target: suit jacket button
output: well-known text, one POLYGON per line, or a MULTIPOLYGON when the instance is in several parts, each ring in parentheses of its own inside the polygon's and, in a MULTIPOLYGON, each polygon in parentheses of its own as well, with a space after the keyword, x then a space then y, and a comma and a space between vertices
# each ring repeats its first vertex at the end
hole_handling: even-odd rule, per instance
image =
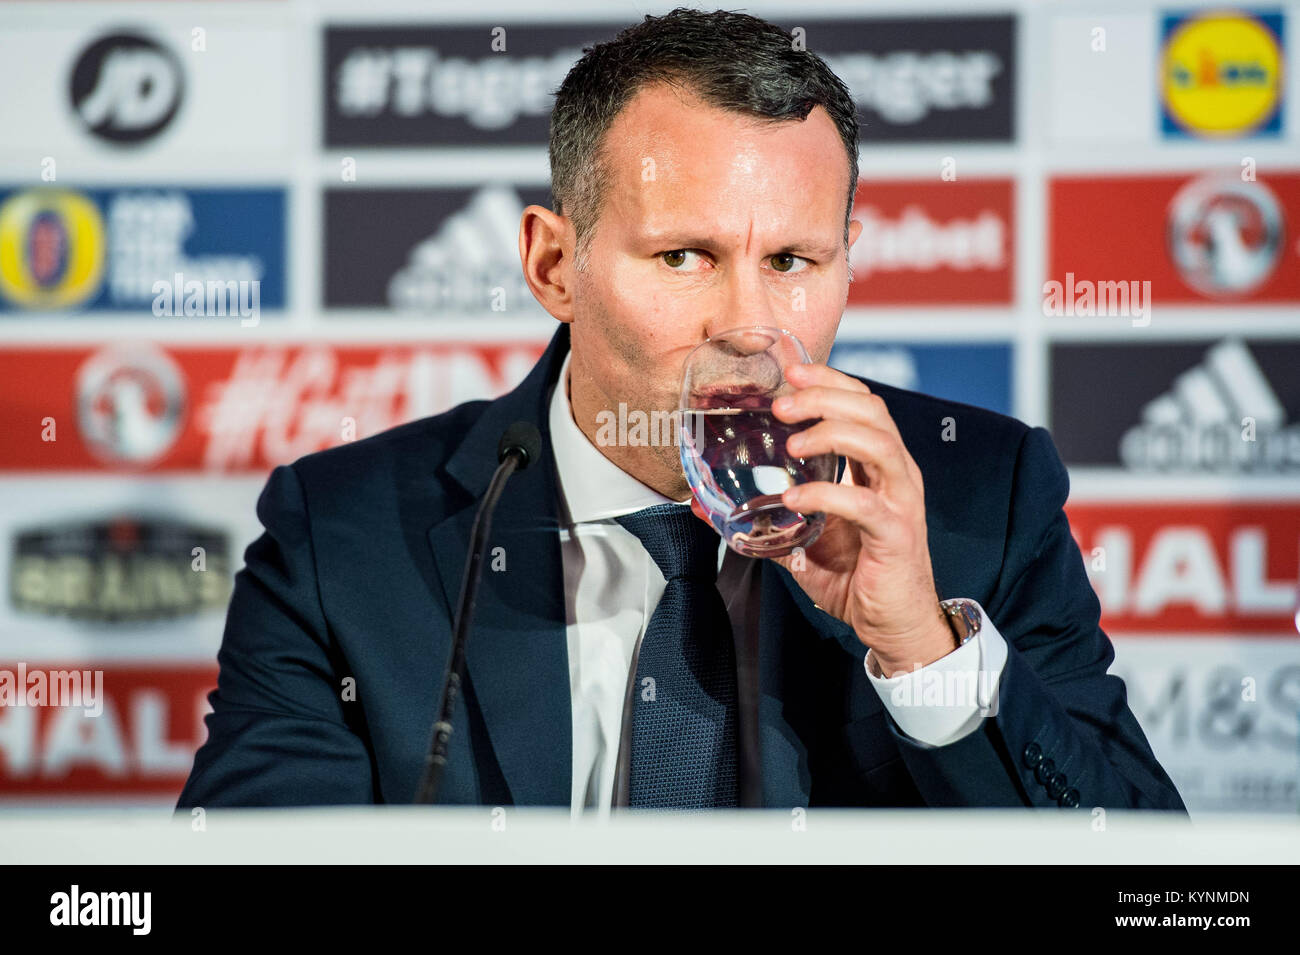
POLYGON ((1046 784, 1055 772, 1055 765, 1053 760, 1049 758, 1044 758, 1038 765, 1035 771, 1037 781, 1042 784, 1046 784))
POLYGON ((1058 799, 1066 790, 1068 786, 1067 776, 1062 772, 1058 772, 1049 779, 1046 785, 1046 791, 1049 798, 1058 799))
POLYGON ((1077 789, 1070 788, 1059 797, 1058 801, 1058 805, 1063 808, 1073 808, 1078 807, 1080 801, 1080 797, 1077 789))
POLYGON ((1035 769, 1042 759, 1042 750, 1037 742, 1030 742, 1024 748, 1022 755, 1023 761, 1025 766, 1030 769, 1035 769))

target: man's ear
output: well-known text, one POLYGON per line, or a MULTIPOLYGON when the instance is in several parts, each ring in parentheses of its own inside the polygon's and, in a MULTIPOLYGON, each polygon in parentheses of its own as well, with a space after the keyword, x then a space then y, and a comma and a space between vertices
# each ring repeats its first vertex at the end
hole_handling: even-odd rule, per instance
MULTIPOLYGON (((854 219, 850 221, 847 236, 848 242, 848 246, 846 250, 846 260, 848 284, 852 285, 855 280, 854 270, 852 263, 852 247, 862 234, 864 227, 861 221, 854 219)), ((846 291, 846 302, 847 300, 847 289, 846 291)))
POLYGON ((519 250, 524 277, 535 298, 556 319, 565 323, 572 322, 572 288, 574 277, 575 232, 569 219, 539 205, 529 205, 522 214, 519 238, 519 250))
POLYGON ((858 220, 851 220, 848 235, 848 243, 850 248, 855 244, 863 229, 863 223, 858 220))

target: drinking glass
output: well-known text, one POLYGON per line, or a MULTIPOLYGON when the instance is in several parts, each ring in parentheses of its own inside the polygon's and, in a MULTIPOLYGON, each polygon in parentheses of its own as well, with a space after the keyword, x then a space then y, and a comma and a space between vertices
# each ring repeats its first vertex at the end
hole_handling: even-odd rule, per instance
POLYGON ((766 326, 747 326, 718 333, 695 348, 686 358, 678 414, 681 464, 694 496, 729 546, 746 557, 780 557, 814 542, 824 527, 825 515, 819 512, 804 514, 786 508, 781 499, 782 492, 799 483, 836 480, 837 456, 828 453, 797 458, 785 450, 788 437, 817 424, 817 417, 792 424, 778 420, 770 409, 774 399, 794 391, 782 372, 788 364, 811 362, 806 349, 790 331, 766 326))

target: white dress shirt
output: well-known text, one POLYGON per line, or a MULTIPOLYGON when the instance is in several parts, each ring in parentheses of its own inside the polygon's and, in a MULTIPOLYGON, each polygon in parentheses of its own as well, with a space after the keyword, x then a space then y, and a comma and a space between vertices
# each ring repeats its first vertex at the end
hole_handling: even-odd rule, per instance
MULTIPOLYGON (((575 816, 588 808, 607 816, 614 805, 621 734, 637 648, 667 584, 661 572, 637 537, 613 519, 655 505, 677 503, 656 492, 612 463, 579 429, 572 416, 568 394, 569 358, 567 354, 549 403, 549 426, 559 489, 558 511, 566 602, 566 631, 572 707, 572 811, 575 816)), ((865 661, 867 676, 901 731, 922 746, 942 746, 963 738, 995 711, 996 686, 1008 653, 1005 642, 981 607, 979 635, 930 665, 886 679, 878 674, 870 651, 865 661)), ((720 542, 719 567, 729 550, 720 542)), ((741 667, 741 679, 752 675, 752 670, 741 667)))

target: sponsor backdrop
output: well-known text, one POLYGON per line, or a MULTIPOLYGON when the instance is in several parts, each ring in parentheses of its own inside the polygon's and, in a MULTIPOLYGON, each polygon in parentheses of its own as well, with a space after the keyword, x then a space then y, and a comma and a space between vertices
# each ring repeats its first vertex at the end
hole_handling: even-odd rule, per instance
MULTIPOLYGON (((256 497, 274 465, 514 386, 539 355, 555 326, 522 283, 516 237, 523 207, 550 201, 546 147, 552 93, 583 48, 673 4, 577 1, 547 10, 516 0, 449 8, 396 2, 73 3, 0 5, 0 88, 0 149, 0 803, 173 803, 200 742, 232 578, 257 533, 256 497), (53 688, 82 682, 84 706, 50 706, 14 691, 36 672, 53 688)), ((1047 425, 1072 476, 1068 513, 1139 721, 1194 812, 1296 812, 1300 715, 1300 80, 1295 48, 1300 6, 1137 2, 749 3, 828 61, 854 92, 862 124, 854 276, 832 363, 852 372, 1047 425)))

